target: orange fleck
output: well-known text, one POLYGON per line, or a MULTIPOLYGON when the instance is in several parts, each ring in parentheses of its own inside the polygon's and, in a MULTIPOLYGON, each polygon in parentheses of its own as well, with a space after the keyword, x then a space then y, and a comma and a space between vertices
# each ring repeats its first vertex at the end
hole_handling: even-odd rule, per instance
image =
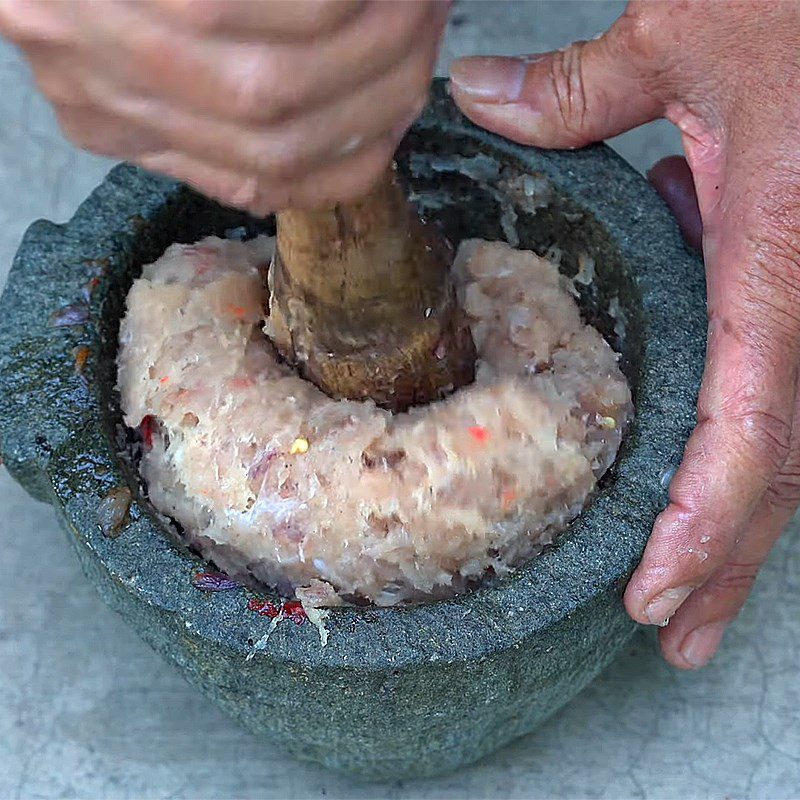
POLYGON ((227 307, 232 313, 232 314, 238 318, 243 318, 246 314, 246 308, 241 306, 231 304, 227 307))
POLYGON ((75 371, 77 375, 82 375, 85 366, 90 353, 89 347, 84 346, 74 348, 73 353, 75 360, 75 371))
POLYGON ((513 490, 507 489, 502 492, 501 497, 503 509, 506 510, 512 505, 517 498, 517 493, 513 490))
POLYGON ((478 425, 474 426, 470 426, 468 430, 471 436, 480 444, 484 444, 490 439, 490 434, 487 428, 483 426, 478 425))
POLYGON ((160 381, 161 384, 165 384, 169 382, 169 377, 167 376, 165 376, 161 378, 160 381))

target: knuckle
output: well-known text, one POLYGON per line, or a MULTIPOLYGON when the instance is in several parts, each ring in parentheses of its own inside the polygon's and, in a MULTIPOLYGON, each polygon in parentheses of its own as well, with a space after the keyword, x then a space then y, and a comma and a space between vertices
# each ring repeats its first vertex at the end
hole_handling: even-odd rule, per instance
POLYGON ((767 187, 767 196, 758 209, 759 222, 750 238, 755 257, 747 260, 742 272, 744 302, 756 319, 763 320, 766 331, 794 341, 800 334, 800 175, 795 179, 786 179, 785 175, 778 179, 773 179, 767 187))
POLYGON ((725 562, 730 555, 733 543, 731 534, 729 530, 722 530, 719 525, 715 525, 713 521, 709 519, 702 529, 705 533, 698 538, 692 546, 684 549, 687 557, 682 562, 689 583, 698 585, 705 581, 712 572, 725 562))
MULTIPOLYGON (((676 76, 686 58, 685 50, 667 46, 664 35, 664 20, 665 8, 657 3, 629 3, 624 13, 600 40, 599 45, 607 50, 607 60, 614 62, 624 61, 638 78, 641 91, 662 103, 668 96, 675 94, 676 76)), ((682 0, 674 0, 677 5, 682 0)))
POLYGON ((353 176, 343 188, 347 195, 347 199, 356 199, 367 193, 373 186, 388 164, 394 152, 394 143, 388 139, 384 139, 377 142, 365 152, 363 158, 359 159, 361 164, 353 172, 353 176))
POLYGON ((261 195, 258 180, 253 176, 237 175, 228 176, 222 181, 199 187, 220 200, 224 204, 232 207, 250 210, 254 209, 258 206, 261 195))
POLYGON ((32 4, 23 0, 0 0, 0 31, 4 36, 18 44, 24 43, 29 44, 44 42, 53 43, 56 38, 60 38, 56 34, 62 26, 57 24, 55 19, 58 13, 57 3, 54 7, 48 7, 52 4, 32 4))
POLYGON ((289 137, 263 144, 257 148, 250 159, 247 168, 259 175, 275 180, 287 180, 301 174, 307 163, 307 155, 301 145, 301 137, 289 137))
POLYGON ((707 507, 687 507, 671 500, 671 504, 657 519, 651 540, 655 545, 654 551, 646 552, 645 560, 653 568, 675 574, 676 585, 686 585, 699 586, 730 557, 734 534, 731 526, 707 507), (682 524, 680 535, 671 535, 671 529, 682 524))
POLYGON ((84 123, 80 109, 64 104, 59 104, 54 107, 57 121, 60 129, 66 138, 79 147, 84 148, 91 148, 93 143, 92 128, 84 123))
POLYGON ((796 158, 791 160, 783 160, 780 170, 771 171, 764 179, 764 190, 758 204, 759 216, 764 220, 767 234, 766 239, 770 239, 770 231, 774 232, 776 251, 788 255, 794 266, 800 265, 800 254, 797 249, 800 233, 800 161, 796 158))
POLYGON ((35 69, 36 84, 41 93, 55 105, 62 107, 70 106, 87 100, 86 93, 78 80, 70 79, 63 70, 53 69, 47 64, 44 69, 35 69))
POLYGON ((549 63, 549 77, 557 108, 564 130, 575 138, 576 142, 581 142, 586 127, 588 104, 583 72, 583 52, 586 42, 577 42, 567 48, 555 53, 549 63))
POLYGON ((400 133, 405 134, 406 132, 422 114, 428 103, 428 98, 427 91, 422 91, 398 112, 395 116, 396 121, 395 125, 391 130, 391 134, 399 136, 400 133))
MULTIPOLYGON (((756 256, 746 273, 750 283, 760 296, 766 293, 768 297, 774 297, 782 301, 782 304, 791 310, 800 300, 800 228, 787 222, 785 225, 770 225, 768 230, 762 231, 757 245, 756 256)), ((796 213, 800 216, 800 205, 796 213)))
POLYGON ((743 271, 742 313, 752 321, 753 337, 758 345, 767 350, 793 343, 800 334, 800 251, 795 246, 795 251, 788 255, 794 246, 787 240, 779 244, 774 240, 762 240, 759 245, 760 253, 743 271), (780 250, 784 255, 778 255, 780 250))
POLYGON ((793 511, 800 505, 800 453, 793 450, 786 462, 768 488, 766 498, 767 502, 772 506, 793 511))
POLYGON ((285 109, 288 94, 301 95, 297 70, 288 70, 287 65, 282 63, 279 55, 273 49, 260 47, 249 52, 241 52, 232 65, 233 69, 228 78, 226 91, 228 98, 231 116, 238 120, 263 119, 276 119, 285 109))
POLYGON ((770 486, 767 492, 766 499, 768 503, 774 507, 782 508, 793 512, 800 504, 800 469, 798 472, 789 476, 784 474, 778 477, 770 486))
POLYGON ((621 44, 629 55, 641 64, 645 64, 649 67, 655 62, 660 61, 655 56, 663 51, 663 18, 657 5, 646 3, 635 4, 631 3, 612 29, 615 35, 615 40, 621 44))
POLYGON ((398 63, 411 52, 420 48, 422 44, 430 40, 432 34, 430 9, 427 3, 390 3, 376 4, 381 12, 381 18, 377 20, 377 11, 373 15, 371 40, 365 50, 365 55, 375 61, 372 72, 379 71, 381 64, 384 68, 398 63))
POLYGON ((303 33, 307 36, 317 36, 327 32, 337 26, 345 19, 349 17, 356 9, 360 7, 360 3, 349 0, 306 0, 303 4, 304 17, 303 24, 303 33))
POLYGON ((165 78, 171 81, 178 77, 185 78, 189 74, 186 66, 191 57, 191 49, 184 44, 171 41, 166 31, 156 26, 141 26, 131 33, 125 43, 126 51, 124 58, 129 61, 130 71, 135 74, 139 85, 154 93, 160 93, 165 78))
POLYGON ((346 162, 346 167, 339 167, 335 180, 327 179, 321 186, 304 181, 301 188, 292 196, 300 206, 311 209, 323 208, 333 204, 354 201, 364 197, 372 187, 381 173, 382 168, 372 164, 355 164, 359 156, 354 156, 346 162))
POLYGON ((407 87, 405 95, 417 98, 421 95, 427 95, 433 73, 435 69, 435 61, 436 53, 435 48, 423 48, 413 54, 404 70, 406 74, 407 87))
POLYGON ((748 563, 729 562, 725 564, 710 577, 707 586, 710 590, 716 590, 720 592, 741 594, 745 596, 750 592, 756 580, 760 568, 760 564, 748 563))
POLYGON ((18 42, 29 40, 34 40, 39 38, 24 22, 25 4, 18 0, 0 0, 0 30, 5 36, 13 41, 18 42))
POLYGON ((181 3, 171 3, 162 4, 169 13, 176 17, 181 24, 196 32, 212 32, 218 29, 222 21, 224 12, 223 4, 215 0, 181 0, 181 3))
POLYGON ((343 187, 341 201, 346 202, 356 200, 365 195, 373 186, 380 174, 380 169, 369 169, 362 172, 350 182, 347 186, 343 187))
POLYGON ((428 81, 425 81, 424 87, 417 96, 411 105, 410 116, 419 117, 427 106, 429 101, 428 86, 428 81))
POLYGON ((786 463, 790 453, 791 423, 785 419, 766 410, 752 409, 742 414, 735 420, 743 447, 754 461, 756 466, 769 475, 779 474, 786 463))

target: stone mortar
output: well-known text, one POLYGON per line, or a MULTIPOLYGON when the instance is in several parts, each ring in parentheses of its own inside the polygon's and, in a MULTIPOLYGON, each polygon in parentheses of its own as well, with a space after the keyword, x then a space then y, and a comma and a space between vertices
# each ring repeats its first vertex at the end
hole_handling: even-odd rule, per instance
POLYGON ((271 230, 272 224, 217 205, 178 183, 126 165, 115 168, 66 225, 37 221, 25 234, 0 303, 0 450, 8 470, 35 498, 53 504, 85 570, 105 601, 203 692, 249 728, 294 755, 372 778, 423 776, 454 770, 536 727, 586 685, 614 657, 636 629, 623 610, 621 592, 644 547, 655 516, 665 503, 669 470, 677 464, 694 421, 694 406, 703 362, 705 330, 704 281, 700 260, 685 248, 672 217, 645 180, 603 144, 575 152, 547 152, 518 146, 474 127, 457 112, 441 83, 435 84, 430 105, 405 142, 398 159, 425 214, 439 222, 454 243, 467 236, 514 240, 541 253, 553 244, 564 250, 563 271, 574 275, 579 252, 596 260, 596 281, 581 291, 582 310, 620 351, 638 410, 618 459, 594 501, 556 545, 505 580, 451 600, 409 608, 350 608, 334 610, 326 624, 331 638, 324 649, 312 624, 281 623, 255 658, 245 659, 271 622, 248 609, 252 593, 243 588, 214 593, 199 591, 191 582, 202 562, 181 544, 171 526, 149 505, 128 453, 114 383, 118 324, 130 282, 173 241, 187 242, 242 226, 252 233, 271 230), (113 492, 134 498, 122 525, 109 525, 105 498, 113 492))

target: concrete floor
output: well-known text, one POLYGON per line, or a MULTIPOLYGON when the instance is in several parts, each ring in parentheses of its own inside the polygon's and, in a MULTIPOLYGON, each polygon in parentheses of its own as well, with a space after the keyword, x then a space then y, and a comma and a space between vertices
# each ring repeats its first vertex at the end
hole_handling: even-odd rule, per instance
MULTIPOLYGON (((245 733, 207 703, 98 600, 85 581, 50 509, 31 500, 0 470, 0 798, 90 798, 450 798, 792 798, 800 796, 800 528, 795 522, 773 553, 745 610, 731 629, 715 662, 699 674, 677 673, 657 658, 652 637, 645 633, 590 688, 540 730, 455 776, 424 782, 366 785, 286 760, 266 742, 245 733)), ((63 221, 104 174, 110 163, 77 151, 60 138, 48 108, 34 92, 27 71, 11 48, 0 43, 0 286, 24 228, 37 216, 63 221)), ((442 66, 456 54, 537 51, 596 34, 621 11, 621 3, 483 3, 459 3, 442 56, 442 66)), ((668 125, 658 124, 619 139, 614 145, 640 169, 679 145, 668 125)))

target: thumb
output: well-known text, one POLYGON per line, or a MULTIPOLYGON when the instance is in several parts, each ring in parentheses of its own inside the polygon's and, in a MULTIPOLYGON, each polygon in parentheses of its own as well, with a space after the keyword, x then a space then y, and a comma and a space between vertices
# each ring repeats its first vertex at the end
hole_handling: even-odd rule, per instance
POLYGON ((643 66, 641 55, 633 58, 630 27, 621 20, 599 39, 574 43, 566 49, 543 54, 513 57, 471 57, 459 59, 450 68, 451 93, 464 114, 477 124, 517 142, 550 148, 574 148, 607 138, 659 117, 664 113, 664 104, 651 89, 646 62, 643 66))

